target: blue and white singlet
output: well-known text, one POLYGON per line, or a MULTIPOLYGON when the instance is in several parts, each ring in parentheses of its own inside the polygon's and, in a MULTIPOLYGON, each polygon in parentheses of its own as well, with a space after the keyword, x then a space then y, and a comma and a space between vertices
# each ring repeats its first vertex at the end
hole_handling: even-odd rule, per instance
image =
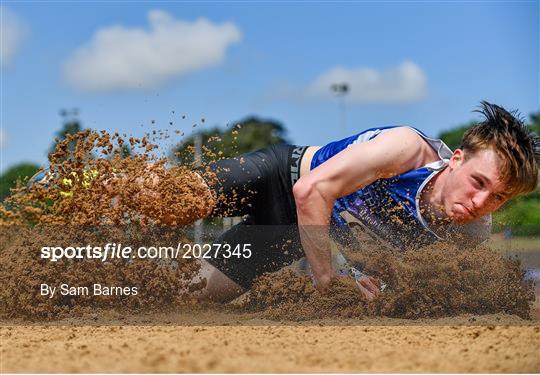
MULTIPOLYGON (((426 245, 441 240, 471 243, 476 244, 488 239, 491 229, 491 214, 470 223, 461 225, 455 224, 447 225, 441 234, 441 228, 437 228, 437 233, 431 229, 420 211, 420 199, 423 189, 431 179, 448 165, 452 152, 444 142, 439 139, 430 138, 417 129, 407 127, 418 133, 438 154, 439 160, 421 167, 390 178, 380 179, 349 195, 337 199, 332 212, 331 224, 333 237, 340 242, 352 240, 349 236, 343 237, 344 229, 348 227, 341 213, 348 212, 379 238, 391 245, 402 249, 426 245)), ((370 140, 396 126, 369 129, 350 137, 330 143, 320 148, 313 156, 310 169, 314 169, 341 151, 352 145, 370 140)))

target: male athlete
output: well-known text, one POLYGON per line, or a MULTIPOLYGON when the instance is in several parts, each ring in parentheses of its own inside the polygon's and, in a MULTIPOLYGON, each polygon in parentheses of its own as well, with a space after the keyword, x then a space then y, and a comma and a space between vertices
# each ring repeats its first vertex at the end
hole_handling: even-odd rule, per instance
MULTIPOLYGON (((305 255, 309 262, 317 287, 324 290, 336 274, 331 262, 330 235, 339 243, 350 241, 343 213, 351 215, 383 240, 398 248, 405 249, 440 241, 477 244, 487 239, 491 228, 491 214, 514 196, 531 192, 537 188, 540 157, 540 140, 515 116, 499 106, 482 101, 480 112, 485 119, 465 133, 460 148, 452 152, 441 140, 430 138, 412 127, 402 126, 374 128, 324 146, 306 146, 278 145, 214 163, 207 167, 218 177, 211 181, 201 168, 198 172, 206 181, 212 195, 221 197, 210 210, 200 216, 243 216, 243 221, 223 234, 218 241, 234 244, 252 243, 252 256, 248 259, 209 259, 210 269, 206 294, 216 300, 230 300, 249 288, 255 278, 265 272, 272 272, 305 255), (302 246, 286 246, 299 237, 302 246)), ((356 281, 365 298, 372 299, 379 293, 379 282, 375 278, 363 275, 356 281)))
MULTIPOLYGON (((478 244, 488 238, 491 228, 491 213, 513 197, 536 190, 540 157, 540 139, 531 133, 521 120, 501 107, 482 101, 480 112, 485 119, 466 132, 460 148, 452 152, 441 140, 428 137, 418 130, 407 126, 396 126, 373 128, 324 146, 306 146, 276 145, 234 158, 221 160, 194 171, 201 183, 199 208, 188 207, 176 217, 153 217, 160 223, 185 224, 204 217, 242 216, 242 222, 224 233, 216 242, 227 243, 232 246, 250 244, 250 258, 221 256, 204 262, 203 275, 208 279, 204 295, 218 301, 228 301, 250 288, 254 279, 266 272, 273 272, 305 256, 309 263, 315 285, 323 291, 341 269, 334 269, 330 248, 330 237, 338 243, 360 246, 348 230, 346 217, 352 217, 373 235, 392 247, 403 250, 426 245, 438 241, 448 241, 470 245, 478 244)), ((377 279, 363 274, 353 267, 350 274, 355 277, 361 293, 368 299, 372 299, 379 293, 380 285, 377 279)), ((150 199, 160 199, 150 191, 150 199)), ((149 171, 152 182, 158 183, 149 171)))

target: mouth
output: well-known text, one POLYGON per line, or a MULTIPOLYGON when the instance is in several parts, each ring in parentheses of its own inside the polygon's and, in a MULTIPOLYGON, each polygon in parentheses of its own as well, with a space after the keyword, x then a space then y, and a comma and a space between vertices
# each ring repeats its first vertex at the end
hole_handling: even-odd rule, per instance
POLYGON ((474 212, 467 207, 468 206, 462 205, 461 205, 466 213, 472 218, 474 218, 477 216, 473 213, 474 212))

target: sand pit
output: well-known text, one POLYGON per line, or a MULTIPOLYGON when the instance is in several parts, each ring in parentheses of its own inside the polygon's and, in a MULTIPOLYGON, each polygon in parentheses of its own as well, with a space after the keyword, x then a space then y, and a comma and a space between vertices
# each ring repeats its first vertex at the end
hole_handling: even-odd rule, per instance
MULTIPOLYGON (((48 321, 46 326, 39 320, 31 324, 27 317, 0 320, 1 372, 213 372, 487 372, 538 372, 540 368, 540 303, 537 295, 527 319, 503 313, 479 315, 469 314, 439 318, 400 319, 384 317, 343 318, 352 311, 338 305, 332 315, 320 319, 291 313, 292 309, 274 307, 252 312, 246 311, 246 306, 203 306, 179 307, 168 311, 131 314, 115 310, 99 309, 81 315, 48 321)), ((306 304, 299 303, 299 310, 313 313, 306 304)), ((329 302, 341 299, 323 299, 322 311, 329 302)))
POLYGON ((480 317, 467 316, 425 321, 412 321, 392 319, 336 320, 328 319, 301 323, 271 321, 244 314, 234 314, 205 311, 182 318, 182 314, 155 314, 143 318, 153 323, 170 322, 163 326, 90 326, 18 326, 1 328, 1 372, 438 372, 539 372, 540 329, 538 317, 532 321, 506 315, 492 315, 480 317), (176 327, 169 324, 185 324, 176 327))

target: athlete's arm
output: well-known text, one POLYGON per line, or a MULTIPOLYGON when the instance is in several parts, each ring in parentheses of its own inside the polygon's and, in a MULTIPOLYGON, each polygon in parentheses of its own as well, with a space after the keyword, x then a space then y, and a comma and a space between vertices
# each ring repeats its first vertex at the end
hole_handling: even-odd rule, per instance
POLYGON ((329 242, 329 226, 332 210, 336 199, 350 194, 364 187, 381 178, 388 178, 422 166, 429 156, 430 147, 414 130, 407 128, 394 128, 383 133, 371 140, 350 146, 300 178, 293 188, 296 205, 302 245, 315 277, 317 285, 320 289, 325 289, 334 275, 331 263, 331 256, 329 242))

